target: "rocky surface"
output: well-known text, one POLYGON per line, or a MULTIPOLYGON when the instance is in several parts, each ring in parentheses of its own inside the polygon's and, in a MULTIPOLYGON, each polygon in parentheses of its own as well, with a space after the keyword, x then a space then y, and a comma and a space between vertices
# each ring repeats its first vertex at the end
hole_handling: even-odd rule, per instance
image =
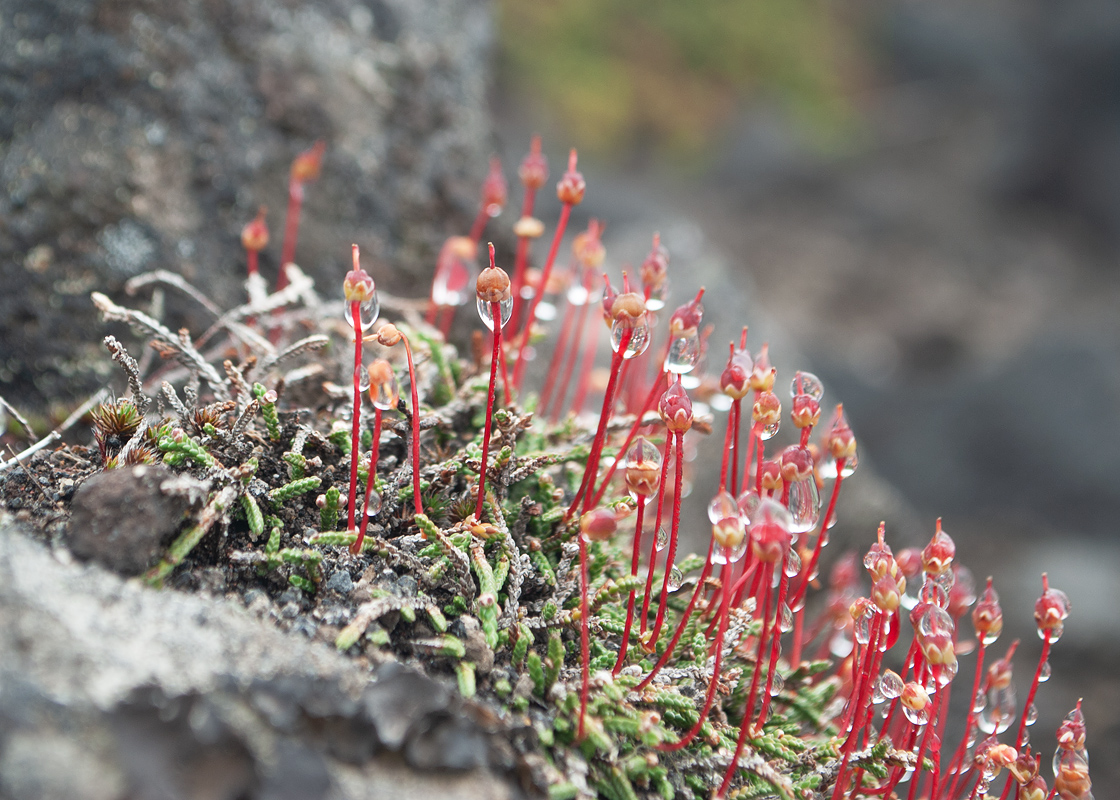
POLYGON ((512 798, 524 796, 512 736, 484 708, 457 700, 455 691, 394 662, 379 667, 343 657, 325 645, 284 633, 240 605, 220 598, 150 590, 94 567, 75 564, 64 550, 51 551, 21 534, 7 518, 0 520, 0 796, 13 800, 160 798, 370 798, 381 797, 512 798))
MULTIPOLYGON (((81 0, 2 0, 0 14, 0 278, 6 288, 0 299, 0 377, 9 400, 66 400, 101 382, 103 360, 90 355, 100 345, 89 291, 118 292, 126 279, 146 270, 168 267, 207 289, 224 308, 243 293, 244 258, 238 234, 262 204, 268 206, 273 245, 262 254, 262 272, 271 280, 277 272, 291 159, 319 138, 328 144, 321 178, 307 188, 296 263, 327 287, 347 270, 350 242, 362 244, 371 273, 381 285, 398 290, 431 265, 443 237, 466 226, 486 161, 489 126, 484 101, 492 23, 485 3, 396 0, 330 0, 312 5, 271 0, 85 2, 81 0)), ((172 304, 173 319, 200 327, 198 306, 172 304)))

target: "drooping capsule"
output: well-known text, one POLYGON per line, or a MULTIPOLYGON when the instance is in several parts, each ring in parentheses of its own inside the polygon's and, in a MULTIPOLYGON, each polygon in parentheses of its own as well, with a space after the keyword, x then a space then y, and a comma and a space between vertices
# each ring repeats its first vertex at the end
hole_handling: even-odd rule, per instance
POLYGON ((377 408, 383 411, 396 409, 399 402, 399 390, 395 375, 389 362, 379 358, 371 364, 368 370, 369 382, 368 390, 371 403, 377 408))

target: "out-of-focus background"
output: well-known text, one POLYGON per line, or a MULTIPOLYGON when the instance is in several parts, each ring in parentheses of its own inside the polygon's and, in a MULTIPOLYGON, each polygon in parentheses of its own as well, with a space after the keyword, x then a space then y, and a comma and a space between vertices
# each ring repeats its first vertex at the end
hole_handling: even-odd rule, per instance
MULTIPOLYGON (((995 652, 1021 636, 1016 679, 1021 704, 1040 649, 1031 614, 1043 571, 1072 598, 1073 613, 1051 657, 1055 678, 1040 688, 1032 739, 1049 760, 1055 726, 1081 695, 1086 697, 1096 797, 1120 797, 1120 537, 1120 5, 1106 0, 941 3, 885 2, 602 0, 500 0, 496 84, 492 95, 501 152, 511 176, 532 131, 543 131, 555 176, 568 146, 578 146, 589 188, 574 225, 602 216, 610 271, 642 261, 652 229, 659 228, 671 253, 677 305, 705 280, 718 353, 743 323, 752 325, 752 348, 771 337, 780 374, 807 367, 825 380, 827 402, 844 402, 867 464, 896 492, 868 505, 885 515, 896 546, 923 545, 939 515, 978 581, 993 574, 1009 628, 995 652)), ((854 530, 851 545, 865 550, 874 533, 854 530)), ((974 660, 964 657, 961 674, 970 676, 974 660)))

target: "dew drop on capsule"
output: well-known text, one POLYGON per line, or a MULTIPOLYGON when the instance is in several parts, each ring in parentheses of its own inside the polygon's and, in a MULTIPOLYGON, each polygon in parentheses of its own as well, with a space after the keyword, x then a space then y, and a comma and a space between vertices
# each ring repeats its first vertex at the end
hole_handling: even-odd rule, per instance
POLYGON ((643 321, 635 323, 629 322, 621 322, 617 320, 612 324, 610 340, 613 352, 619 352, 626 333, 630 333, 626 346, 622 353, 622 357, 627 360, 635 358, 648 348, 651 337, 650 325, 643 321))
POLYGON ((739 510, 735 499, 730 493, 725 490, 718 492, 708 504, 707 513, 710 521, 713 525, 725 518, 739 516, 739 510))
POLYGON ((820 517, 821 500, 815 479, 811 475, 807 480, 793 481, 790 485, 788 505, 792 520, 790 531, 794 533, 799 533, 811 531, 816 527, 820 517))
POLYGON ((698 333, 693 335, 675 338, 671 342, 664 366, 666 371, 677 374, 683 374, 691 372, 699 362, 701 351, 700 339, 698 333))
MULTIPOLYGON (((492 331, 494 330, 493 304, 480 299, 476 298, 476 306, 479 316, 485 325, 492 331)), ((512 316, 513 304, 513 298, 511 296, 498 303, 501 316, 501 326, 503 329, 512 316)))
MULTIPOLYGON (((376 291, 369 300, 359 303, 359 320, 361 327, 361 332, 365 333, 369 331, 379 316, 380 306, 378 297, 376 291)), ((353 319, 350 303, 344 303, 343 312, 343 317, 349 327, 353 328, 353 319)))

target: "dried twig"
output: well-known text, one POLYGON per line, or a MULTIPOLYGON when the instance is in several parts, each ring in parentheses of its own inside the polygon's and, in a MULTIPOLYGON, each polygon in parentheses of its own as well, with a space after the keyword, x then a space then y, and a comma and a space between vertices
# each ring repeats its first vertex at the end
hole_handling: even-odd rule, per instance
POLYGON ((126 293, 131 296, 135 295, 140 289, 150 285, 164 285, 176 289, 190 297, 201 305, 215 317, 221 316, 221 309, 211 301, 199 290, 189 283, 179 275, 166 270, 156 270, 133 277, 126 282, 124 288, 126 293))
POLYGON ((24 418, 21 413, 0 395, 0 406, 6 409, 19 422, 34 443, 36 436, 28 421, 24 418))
POLYGON ((146 335, 153 337, 160 346, 170 352, 175 354, 178 360, 193 373, 197 374, 206 380, 219 399, 229 399, 229 394, 223 380, 215 368, 202 357, 192 344, 189 336, 184 330, 176 334, 145 313, 120 306, 100 292, 93 292, 90 297, 106 321, 124 322, 146 335))

